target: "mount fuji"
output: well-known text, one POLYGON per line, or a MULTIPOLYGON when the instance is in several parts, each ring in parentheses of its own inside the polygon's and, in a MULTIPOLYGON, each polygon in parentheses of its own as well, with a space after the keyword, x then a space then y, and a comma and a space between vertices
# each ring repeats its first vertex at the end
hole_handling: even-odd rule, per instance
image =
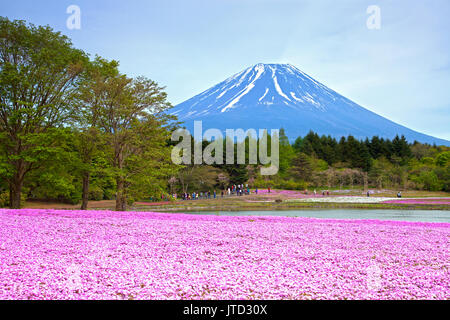
POLYGON ((203 129, 216 128, 221 130, 230 129, 277 129, 284 128, 287 135, 291 141, 300 136, 304 136, 311 130, 319 134, 330 135, 337 138, 344 136, 352 135, 359 139, 375 136, 392 139, 397 135, 404 135, 409 142, 416 140, 420 142, 441 145, 450 145, 450 141, 444 140, 420 133, 400 125, 362 107, 320 83, 290 64, 257 64, 236 74, 207 90, 179 104, 170 110, 170 114, 175 115, 192 134, 194 121, 202 120, 203 129))

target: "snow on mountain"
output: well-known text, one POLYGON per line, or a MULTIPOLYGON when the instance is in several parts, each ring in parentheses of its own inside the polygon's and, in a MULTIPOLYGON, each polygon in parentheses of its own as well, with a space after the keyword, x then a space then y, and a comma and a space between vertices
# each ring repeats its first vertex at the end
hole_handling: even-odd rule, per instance
POLYGON ((360 139, 377 135, 381 137, 392 139, 396 135, 404 135, 411 142, 415 140, 422 142, 450 145, 449 141, 422 134, 395 123, 364 108, 344 97, 320 83, 290 64, 264 64, 260 63, 244 70, 234 75, 209 89, 174 107, 169 113, 177 116, 179 120, 184 122, 183 126, 192 131, 194 120, 203 120, 203 129, 216 128, 223 130, 240 128, 245 129, 275 129, 284 128, 288 137, 293 140, 299 136, 304 136, 311 130, 320 134, 330 135, 338 138, 342 136, 352 135, 360 139))

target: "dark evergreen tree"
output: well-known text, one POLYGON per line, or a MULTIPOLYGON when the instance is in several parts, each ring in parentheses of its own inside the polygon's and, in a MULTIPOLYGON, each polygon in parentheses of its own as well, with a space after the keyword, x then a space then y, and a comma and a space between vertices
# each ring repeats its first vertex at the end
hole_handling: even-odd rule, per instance
POLYGON ((311 162, 308 156, 304 153, 298 153, 292 162, 292 166, 290 171, 292 175, 293 176, 298 179, 306 181, 309 180, 313 172, 311 162))

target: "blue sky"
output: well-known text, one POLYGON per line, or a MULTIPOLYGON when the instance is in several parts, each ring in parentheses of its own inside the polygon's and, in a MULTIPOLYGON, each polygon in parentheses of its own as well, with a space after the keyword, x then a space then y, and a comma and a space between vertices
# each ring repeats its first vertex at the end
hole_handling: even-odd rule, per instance
POLYGON ((74 45, 93 55, 98 54, 106 58, 120 60, 121 71, 131 76, 144 75, 165 85, 172 105, 185 100, 249 66, 259 63, 291 63, 317 80, 368 109, 410 128, 421 132, 450 140, 450 0, 341 0, 299 0, 295 1, 273 0, 159 0, 101 0, 39 1, 25 0, 1 1, 0 15, 13 19, 22 19, 40 25, 47 24, 72 38, 74 45), (81 30, 70 30, 66 28, 67 7, 73 4, 81 8, 81 30), (366 12, 368 5, 377 5, 381 10, 381 29, 369 30, 365 24, 369 16, 366 12))

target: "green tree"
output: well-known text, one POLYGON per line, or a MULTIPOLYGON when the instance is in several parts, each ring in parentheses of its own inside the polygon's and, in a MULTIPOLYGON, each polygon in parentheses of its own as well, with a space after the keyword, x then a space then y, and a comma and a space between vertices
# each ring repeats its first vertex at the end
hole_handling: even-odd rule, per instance
POLYGON ((51 145, 51 157, 41 160, 38 167, 28 173, 24 181, 24 190, 26 191, 23 196, 32 199, 43 199, 60 201, 74 204, 79 202, 80 198, 80 182, 79 177, 76 173, 79 164, 76 153, 73 148, 74 134, 71 128, 53 128, 54 136, 47 141, 40 141, 41 145, 51 145))
POLYGON ((10 208, 19 208, 24 180, 27 174, 40 166, 42 161, 51 157, 54 144, 53 138, 57 139, 53 129, 61 126, 73 116, 72 96, 77 89, 80 76, 88 60, 86 55, 81 51, 74 48, 68 38, 54 31, 49 27, 37 27, 31 24, 27 26, 24 21, 11 21, 6 18, 0 17, 0 151, 5 162, 0 173, 8 182, 10 195, 10 208))
POLYGON ((294 146, 292 146, 295 152, 301 152, 301 150, 303 142, 303 138, 301 136, 297 138, 296 139, 293 145, 294 146))
POLYGON ((442 182, 438 179, 438 177, 434 171, 422 171, 417 179, 418 182, 422 184, 424 189, 430 191, 436 191, 441 190, 442 186, 442 182))
POLYGON ((379 189, 382 189, 384 183, 385 184, 386 184, 390 181, 389 174, 393 169, 393 165, 383 156, 380 157, 380 158, 373 161, 373 165, 369 171, 368 175, 371 183, 375 184, 379 189))
POLYGON ((94 161, 95 157, 106 156, 107 150, 105 150, 104 141, 105 138, 103 133, 95 126, 91 126, 89 127, 83 127, 76 131, 74 137, 73 148, 77 155, 79 162, 77 168, 80 173, 82 181, 81 200, 82 198, 81 210, 87 210, 90 191, 90 183, 91 175, 94 169, 94 161))
POLYGON ((82 199, 81 210, 86 210, 89 198, 91 173, 94 167, 94 157, 107 154, 105 143, 106 136, 104 128, 101 127, 100 119, 101 115, 99 104, 101 95, 104 89, 104 82, 107 78, 119 76, 118 62, 114 60, 110 62, 97 56, 96 59, 91 63, 80 84, 80 88, 75 97, 77 109, 76 118, 74 125, 76 128, 76 136, 74 147, 79 156, 80 163, 79 170, 82 177, 82 199))
POLYGON ((446 151, 437 155, 436 160, 436 165, 441 166, 439 167, 444 167, 450 165, 450 151, 446 151))
POLYGON ((406 138, 402 135, 400 139, 397 134, 397 136, 393 139, 392 144, 393 153, 397 156, 402 159, 402 164, 405 164, 409 158, 410 158, 412 153, 408 143, 407 144, 406 138))
MULTIPOLYGON (((127 192, 131 191, 142 197, 141 191, 147 187, 155 186, 155 180, 159 181, 165 174, 169 174, 172 167, 169 161, 170 155, 167 143, 170 136, 170 128, 167 121, 174 118, 168 116, 163 112, 172 106, 166 101, 167 95, 157 83, 149 79, 142 77, 131 79, 117 72, 108 72, 94 78, 87 89, 95 101, 95 103, 90 106, 95 109, 91 112, 98 117, 97 124, 105 132, 111 151, 111 164, 115 171, 116 181, 116 211, 125 211, 127 206, 127 192)), ((156 192, 162 187, 158 185, 152 192, 156 192)), ((99 60, 99 64, 108 64, 108 62, 99 60)), ((128 200, 133 198, 131 194, 128 200)))
POLYGON ((450 190, 450 165, 445 166, 447 167, 437 167, 434 171, 437 177, 441 183, 442 184, 441 189, 443 191, 449 192, 450 190))
POLYGON ((298 153, 292 162, 292 166, 290 170, 291 174, 298 179, 306 181, 308 181, 311 177, 313 171, 312 167, 311 160, 307 155, 303 153, 298 153))
POLYGON ((281 175, 285 174, 289 168, 293 157, 294 157, 294 152, 291 146, 283 128, 281 128, 279 132, 279 160, 280 158, 279 167, 279 171, 281 175))

